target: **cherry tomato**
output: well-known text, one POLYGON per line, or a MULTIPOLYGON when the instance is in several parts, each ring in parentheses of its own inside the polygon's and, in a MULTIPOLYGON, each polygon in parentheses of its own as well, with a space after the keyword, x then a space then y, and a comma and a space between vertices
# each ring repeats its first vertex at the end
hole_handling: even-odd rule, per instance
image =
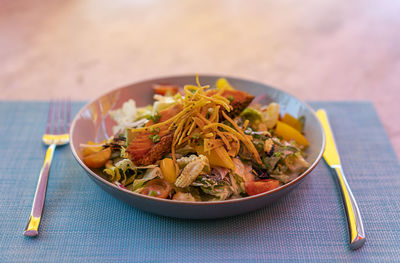
POLYGON ((156 94, 163 95, 163 96, 167 95, 171 96, 174 95, 179 92, 179 87, 175 85, 161 84, 155 84, 153 87, 153 89, 156 94))
POLYGON ((146 195, 148 195, 164 199, 167 198, 170 192, 171 188, 170 184, 166 181, 162 179, 154 179, 150 181, 149 181, 141 191, 140 193, 146 195))
POLYGON ((100 168, 104 166, 109 159, 111 155, 111 148, 107 148, 97 152, 91 153, 93 154, 88 155, 83 158, 83 162, 90 168, 100 168))
POLYGON ((262 179, 264 180, 255 181, 251 181, 245 182, 245 189, 247 194, 251 196, 254 195, 269 191, 278 187, 279 187, 279 181, 274 179, 262 179))
POLYGON ((105 140, 99 143, 95 143, 91 141, 88 141, 88 146, 83 149, 83 156, 85 157, 92 154, 100 151, 104 149, 103 146, 104 145, 106 141, 105 140))

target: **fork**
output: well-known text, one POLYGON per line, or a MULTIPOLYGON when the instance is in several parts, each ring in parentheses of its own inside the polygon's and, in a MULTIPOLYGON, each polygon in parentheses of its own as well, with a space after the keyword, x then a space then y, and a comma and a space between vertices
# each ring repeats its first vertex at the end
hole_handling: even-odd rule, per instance
POLYGON ((44 144, 49 145, 45 155, 44 162, 41 169, 33 202, 29 220, 24 231, 24 235, 27 236, 33 237, 38 235, 38 230, 44 205, 48 179, 51 163, 56 146, 64 145, 69 143, 69 129, 71 117, 71 105, 70 100, 52 100, 49 105, 48 116, 45 134, 41 137, 44 144))

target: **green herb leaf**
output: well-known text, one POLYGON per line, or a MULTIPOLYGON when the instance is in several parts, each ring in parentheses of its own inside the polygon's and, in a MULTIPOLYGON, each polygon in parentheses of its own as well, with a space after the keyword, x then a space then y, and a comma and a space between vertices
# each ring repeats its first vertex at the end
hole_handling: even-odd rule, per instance
POLYGON ((149 135, 149 139, 153 141, 155 143, 160 141, 161 139, 159 135, 157 134, 151 134, 153 135, 149 135))
POLYGON ((150 120, 151 120, 155 123, 156 123, 160 120, 161 116, 158 112, 154 114, 155 115, 149 116, 146 118, 150 120))
POLYGON ((150 128, 150 132, 153 133, 159 133, 160 132, 160 128, 159 127, 153 128, 154 127, 150 128))

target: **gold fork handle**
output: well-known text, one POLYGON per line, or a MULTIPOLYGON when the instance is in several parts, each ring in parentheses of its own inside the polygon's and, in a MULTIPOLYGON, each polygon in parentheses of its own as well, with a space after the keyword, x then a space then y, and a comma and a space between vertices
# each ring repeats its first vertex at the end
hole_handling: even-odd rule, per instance
POLYGON ((341 165, 332 165, 331 167, 335 174, 337 179, 342 196, 343 201, 346 213, 347 219, 350 235, 350 245, 351 249, 356 249, 360 248, 364 244, 366 240, 364 231, 363 224, 359 210, 355 199, 348 184, 341 165))
POLYGON ((24 231, 24 235, 33 237, 38 235, 38 229, 43 209, 47 187, 47 185, 51 163, 53 158, 54 151, 56 147, 56 144, 51 144, 47 149, 45 157, 44 162, 41 169, 35 194, 32 206, 30 217, 26 227, 24 231))

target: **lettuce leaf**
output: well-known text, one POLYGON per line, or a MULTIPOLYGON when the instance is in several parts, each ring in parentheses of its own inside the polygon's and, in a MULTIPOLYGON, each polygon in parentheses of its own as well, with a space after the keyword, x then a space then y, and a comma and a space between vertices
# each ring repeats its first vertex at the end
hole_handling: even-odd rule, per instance
POLYGON ((232 194, 233 192, 232 187, 227 181, 223 180, 217 181, 206 175, 199 175, 196 179, 192 184, 192 186, 196 186, 198 187, 206 194, 213 196, 213 200, 225 200, 229 198, 232 194))
POLYGON ((133 182, 133 181, 136 177, 138 175, 142 173, 142 171, 137 168, 133 163, 133 162, 128 159, 122 159, 113 165, 106 167, 103 171, 104 173, 108 175, 108 177, 111 182, 115 182, 117 181, 121 183, 121 184, 125 186, 133 182))
POLYGON ((143 178, 134 180, 132 184, 128 185, 126 188, 131 191, 136 192, 140 192, 148 181, 149 181, 156 178, 161 178, 162 176, 161 169, 158 167, 154 167, 156 168, 151 168, 147 169, 146 173, 144 174, 143 178))

